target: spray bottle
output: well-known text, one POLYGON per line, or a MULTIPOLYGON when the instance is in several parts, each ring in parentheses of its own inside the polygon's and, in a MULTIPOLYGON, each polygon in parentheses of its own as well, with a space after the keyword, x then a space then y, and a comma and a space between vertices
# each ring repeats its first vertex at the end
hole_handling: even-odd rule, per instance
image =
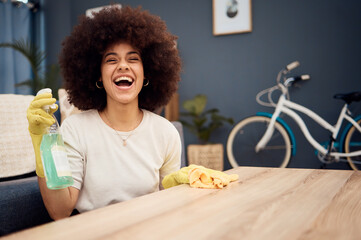
MULTIPOLYGON (((60 132, 59 125, 54 115, 52 115, 55 120, 55 123, 49 127, 47 127, 42 139, 40 147, 41 157, 45 175, 47 187, 50 189, 61 189, 73 185, 73 179, 71 175, 70 165, 68 161, 67 154, 62 136, 60 132)), ((42 107, 48 113, 50 113, 50 108, 54 109, 56 107, 54 103, 53 105, 49 106, 49 105, 42 107)), ((51 93, 51 89, 46 88, 39 91, 37 95, 44 93, 51 93)))

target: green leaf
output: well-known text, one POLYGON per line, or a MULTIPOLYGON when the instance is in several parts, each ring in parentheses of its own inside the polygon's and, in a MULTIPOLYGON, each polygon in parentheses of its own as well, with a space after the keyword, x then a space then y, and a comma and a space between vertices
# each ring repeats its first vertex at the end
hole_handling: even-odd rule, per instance
POLYGON ((202 117, 204 118, 195 118, 193 119, 193 123, 199 128, 200 128, 206 123, 207 119, 208 118, 202 117))
POLYGON ((33 80, 27 80, 23 82, 17 84, 14 86, 24 86, 26 85, 32 88, 33 94, 35 94, 41 89, 45 87, 50 87, 53 91, 53 96, 57 98, 58 90, 60 88, 59 83, 59 74, 60 70, 57 65, 53 65, 48 68, 44 75, 41 71, 41 63, 45 60, 46 56, 45 52, 41 51, 37 46, 29 41, 25 41, 24 39, 19 39, 21 40, 16 40, 12 43, 0 43, 0 47, 6 47, 11 48, 19 52, 26 57, 30 64, 33 74, 33 80))
POLYGON ((181 112, 181 116, 191 119, 191 121, 180 120, 184 126, 189 129, 191 133, 195 134, 198 139, 200 143, 208 143, 211 135, 217 128, 221 127, 224 123, 228 123, 233 124, 233 119, 224 117, 219 114, 219 110, 215 108, 209 109, 210 110, 205 110, 206 105, 207 101, 207 96, 200 94, 194 97, 193 99, 187 100, 183 102, 183 106, 188 112, 181 112))
POLYGON ((184 121, 180 120, 180 121, 183 125, 183 126, 188 128, 193 134, 197 135, 198 131, 198 130, 194 125, 184 121))
POLYGON ((211 131, 211 129, 206 129, 204 130, 199 132, 199 133, 198 137, 201 143, 204 144, 208 142, 210 137, 211 131))
POLYGON ((12 43, 0 43, 0 47, 7 47, 12 48, 17 51, 24 55, 28 60, 31 66, 34 75, 37 77, 39 72, 41 68, 41 63, 45 58, 45 53, 41 52, 36 46, 29 41, 25 41, 24 39, 19 39, 21 40, 16 40, 12 43))
POLYGON ((197 115, 201 114, 203 112, 207 102, 207 97, 204 95, 197 95, 192 99, 184 101, 183 106, 188 112, 197 115))
POLYGON ((195 113, 187 112, 181 112, 180 115, 186 117, 198 117, 195 113))

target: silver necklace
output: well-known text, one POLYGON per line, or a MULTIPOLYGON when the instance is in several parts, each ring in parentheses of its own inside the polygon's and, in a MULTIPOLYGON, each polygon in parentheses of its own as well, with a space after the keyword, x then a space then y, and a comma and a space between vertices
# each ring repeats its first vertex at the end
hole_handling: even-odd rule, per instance
MULTIPOLYGON (((118 132, 113 126, 110 121, 105 112, 104 110, 104 115, 108 122, 110 126, 115 132, 122 140, 124 148, 126 145, 127 147, 127 142, 126 142, 127 140, 133 133, 136 128, 135 128, 129 132, 131 133, 129 134, 124 138, 122 135, 121 136, 118 132)), ((137 122, 137 126, 138 125, 138 121, 140 120, 135 121, 137 122)))

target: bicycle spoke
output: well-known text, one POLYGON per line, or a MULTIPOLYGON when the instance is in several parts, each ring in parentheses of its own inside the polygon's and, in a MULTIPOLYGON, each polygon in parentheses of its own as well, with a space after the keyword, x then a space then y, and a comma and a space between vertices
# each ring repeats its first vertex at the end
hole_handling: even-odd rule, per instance
MULTIPOLYGON (((343 144, 344 144, 345 153, 349 153, 361 150, 361 134, 354 126, 349 129, 347 133, 343 144)), ((360 156, 346 157, 346 158, 350 165, 352 169, 357 170, 361 168, 361 164, 360 159, 361 161, 361 156, 359 155, 360 156)), ((358 124, 360 124, 361 120, 358 120, 358 124)))
MULTIPOLYGON (((351 161, 355 164, 361 164, 361 161, 353 160, 351 161)), ((344 162, 348 162, 348 160, 343 158, 340 158, 339 161, 344 162)))
POLYGON ((273 150, 286 149, 286 146, 282 145, 284 146, 266 146, 262 149, 273 150))
POLYGON ((361 142, 351 142, 349 146, 352 147, 360 147, 361 146, 361 142))
POLYGON ((260 116, 256 116, 246 119, 235 126, 234 130, 231 133, 227 143, 227 150, 228 158, 233 166, 256 166, 275 167, 284 166, 288 163, 290 156, 290 144, 289 137, 286 130, 277 122, 273 134, 265 147, 258 152, 255 151, 255 147, 263 136, 269 124, 270 118, 260 116))

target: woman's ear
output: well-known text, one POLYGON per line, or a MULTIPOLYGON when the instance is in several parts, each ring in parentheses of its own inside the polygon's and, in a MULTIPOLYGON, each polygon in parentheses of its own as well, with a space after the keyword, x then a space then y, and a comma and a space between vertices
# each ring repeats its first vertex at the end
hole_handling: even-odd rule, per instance
POLYGON ((99 82, 98 80, 95 84, 98 89, 103 89, 104 88, 103 83, 101 78, 99 78, 99 82))

